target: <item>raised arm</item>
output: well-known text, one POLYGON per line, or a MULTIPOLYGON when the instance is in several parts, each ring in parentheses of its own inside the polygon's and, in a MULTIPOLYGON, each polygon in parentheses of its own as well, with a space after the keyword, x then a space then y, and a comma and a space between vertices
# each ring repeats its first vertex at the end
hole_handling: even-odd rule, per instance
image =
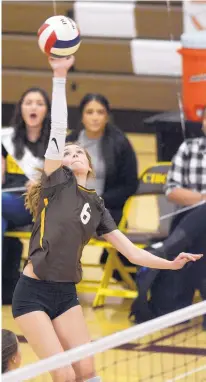
POLYGON ((194 255, 186 253, 181 253, 174 261, 170 261, 158 257, 153 255, 149 252, 144 250, 137 247, 122 233, 118 230, 115 230, 103 236, 109 242, 132 263, 137 265, 144 266, 157 269, 168 269, 175 270, 180 269, 189 261, 195 261, 200 259, 203 255, 194 255))
POLYGON ((67 128, 67 111, 66 88, 66 83, 67 73, 69 69, 73 66, 74 62, 74 57, 70 56, 69 58, 49 59, 49 62, 53 70, 53 82, 52 93, 51 116, 51 128, 50 137, 47 150, 46 149, 45 157, 44 170, 47 175, 49 175, 61 166, 64 152, 65 143, 67 128))

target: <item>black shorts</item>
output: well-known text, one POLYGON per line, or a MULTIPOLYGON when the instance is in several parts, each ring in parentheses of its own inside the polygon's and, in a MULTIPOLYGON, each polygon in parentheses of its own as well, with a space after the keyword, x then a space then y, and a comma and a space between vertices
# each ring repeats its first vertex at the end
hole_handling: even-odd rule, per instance
POLYGON ((75 284, 72 282, 60 282, 39 280, 26 276, 22 274, 17 284, 13 295, 12 304, 12 312, 14 318, 35 311, 44 311, 50 318, 52 320, 68 310, 73 307, 79 305, 75 284))

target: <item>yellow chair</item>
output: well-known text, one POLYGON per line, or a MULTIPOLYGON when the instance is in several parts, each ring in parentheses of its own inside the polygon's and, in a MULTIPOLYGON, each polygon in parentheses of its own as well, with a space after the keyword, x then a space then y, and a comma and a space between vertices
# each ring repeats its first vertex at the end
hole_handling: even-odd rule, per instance
MULTIPOLYGON (((103 267, 103 272, 101 280, 97 281, 89 279, 83 279, 81 283, 78 284, 77 289, 79 293, 95 293, 95 297, 93 303, 93 307, 99 307, 104 305, 106 297, 111 296, 110 297, 135 298, 137 295, 136 285, 130 273, 134 273, 138 270, 136 266, 124 266, 119 258, 115 249, 103 239, 92 238, 88 244, 88 245, 97 247, 108 250, 108 257, 105 265, 82 263, 83 269, 89 267, 93 269, 103 267), (112 280, 112 275, 114 270, 118 270, 122 278, 123 282, 119 282, 112 280), (126 284, 127 289, 124 288, 126 284)), ((136 194, 130 197, 125 204, 123 211, 123 215, 118 227, 134 244, 142 248, 149 245, 153 242, 163 240, 167 235, 167 233, 163 233, 161 229, 157 230, 157 232, 139 232, 132 230, 132 232, 128 229, 127 225, 133 200, 142 196, 147 196, 151 195, 156 196, 163 196, 164 192, 163 188, 165 183, 168 170, 171 164, 167 162, 163 162, 151 166, 142 173, 139 180, 139 186, 136 194)), ((14 231, 6 232, 4 236, 11 237, 17 237, 20 239, 29 239, 31 235, 29 227, 20 231, 14 231)))
POLYGON ((167 176, 171 163, 169 162, 159 162, 155 164, 150 166, 144 170, 140 176, 138 188, 136 194, 130 197, 126 202, 123 211, 123 216, 120 223, 118 228, 127 235, 130 239, 132 241, 139 244, 148 245, 153 241, 162 240, 167 236, 168 230, 162 229, 160 222, 159 223, 158 229, 154 232, 149 231, 133 232, 129 232, 127 228, 127 224, 133 200, 138 197, 139 199, 143 196, 148 197, 152 196, 157 198, 157 201, 159 212, 158 220, 161 214, 161 201, 163 201, 165 209, 165 214, 173 210, 174 210, 174 206, 166 200, 164 190, 164 186, 166 182, 167 176))
MULTIPOLYGON (((167 236, 168 230, 162 229, 161 224, 159 226, 157 232, 139 232, 132 230, 131 232, 127 227, 133 200, 142 196, 148 196, 163 197, 166 212, 170 212, 171 208, 166 200, 164 193, 164 187, 168 171, 170 167, 170 162, 161 162, 147 168, 141 175, 139 181, 139 186, 136 194, 130 197, 125 204, 123 211, 123 215, 118 227, 133 243, 139 247, 143 248, 155 242, 164 240, 167 236)), ((93 307, 98 307, 104 305, 105 299, 107 296, 128 298, 135 298, 137 295, 137 287, 130 273, 136 273, 137 267, 131 264, 131 266, 124 266, 119 258, 115 249, 100 239, 101 240, 94 240, 93 245, 101 246, 103 248, 107 248, 108 252, 108 257, 104 269, 101 281, 96 290, 96 295, 93 303, 93 307), (112 284, 110 285, 112 278, 112 274, 115 269, 118 270, 124 282, 130 289, 114 289, 112 284)), ((80 282, 78 289, 83 292, 87 290, 88 292, 92 290, 87 283, 81 284, 80 282)), ((122 283, 115 282, 116 286, 121 286, 122 283)))

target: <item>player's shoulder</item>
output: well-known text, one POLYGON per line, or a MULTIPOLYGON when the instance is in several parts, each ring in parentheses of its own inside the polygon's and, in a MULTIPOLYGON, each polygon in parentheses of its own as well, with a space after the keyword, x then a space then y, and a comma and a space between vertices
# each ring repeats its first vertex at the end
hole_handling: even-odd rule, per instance
POLYGON ((202 142, 202 140, 205 138, 203 137, 198 137, 194 138, 189 138, 185 140, 185 144, 188 146, 197 145, 202 142))
POLYGON ((63 166, 61 166, 58 168, 50 174, 49 175, 47 174, 43 171, 41 180, 42 184, 42 188, 45 190, 46 189, 56 188, 55 189, 60 186, 65 188, 66 187, 67 189, 68 183, 70 186, 73 182, 74 184, 74 178, 73 174, 70 169, 67 168, 63 166))
POLYGON ((194 150, 196 151, 198 148, 202 147, 202 145, 206 146, 206 137, 198 137, 194 138, 190 138, 186 140, 182 144, 182 148, 186 149, 184 150, 190 152, 194 150))
POLYGON ((189 138, 185 140, 181 143, 181 144, 178 150, 177 154, 181 154, 180 153, 184 154, 188 154, 192 151, 194 147, 196 147, 200 145, 200 142, 201 138, 189 138))
POLYGON ((97 208, 102 211, 102 209, 103 211, 105 207, 103 198, 101 197, 95 192, 92 196, 93 200, 96 205, 97 208))

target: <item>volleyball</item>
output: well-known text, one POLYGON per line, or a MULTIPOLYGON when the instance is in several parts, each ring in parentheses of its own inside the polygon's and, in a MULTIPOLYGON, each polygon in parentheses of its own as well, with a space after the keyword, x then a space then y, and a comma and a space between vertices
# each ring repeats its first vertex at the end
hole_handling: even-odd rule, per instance
POLYGON ((81 43, 79 30, 76 24, 72 19, 65 16, 58 15, 48 18, 38 30, 38 43, 40 48, 42 52, 52 57, 57 58, 66 57, 74 54, 78 49, 81 43))

